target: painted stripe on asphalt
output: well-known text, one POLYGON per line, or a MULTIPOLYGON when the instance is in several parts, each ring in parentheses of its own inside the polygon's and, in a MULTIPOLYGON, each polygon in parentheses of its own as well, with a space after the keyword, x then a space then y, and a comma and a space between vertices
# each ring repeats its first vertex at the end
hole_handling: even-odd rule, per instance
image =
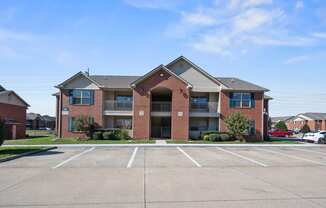
POLYGON ((190 160, 198 167, 202 167, 198 162, 189 155, 182 149, 179 147, 176 148, 182 153, 190 160))
POLYGON ((304 158, 291 155, 276 151, 272 150, 263 149, 259 149, 266 152, 282 155, 285 156, 289 158, 300 160, 312 163, 320 165, 326 165, 326 163, 323 163, 316 161, 304 158))
POLYGON ((324 155, 326 155, 326 153, 324 152, 317 151, 304 149, 294 148, 290 148, 292 149, 306 152, 319 154, 324 155))
POLYGON ((138 147, 135 147, 135 148, 127 165, 127 168, 131 168, 133 162, 137 153, 138 149, 138 147))
POLYGON ((94 150, 95 148, 96 147, 91 147, 93 148, 90 148, 78 154, 71 157, 64 161, 53 167, 51 168, 56 169, 73 160, 85 154, 94 150))
POLYGON ((235 156, 251 162, 255 164, 259 165, 263 167, 268 167, 267 165, 263 163, 250 158, 246 157, 234 152, 218 147, 216 147, 217 149, 227 153, 231 154, 235 156))

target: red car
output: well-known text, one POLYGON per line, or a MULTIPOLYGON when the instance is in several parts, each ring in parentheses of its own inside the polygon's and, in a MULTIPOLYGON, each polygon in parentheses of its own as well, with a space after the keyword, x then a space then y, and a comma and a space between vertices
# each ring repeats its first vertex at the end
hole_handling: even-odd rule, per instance
POLYGON ((294 132, 290 131, 274 130, 269 132, 269 136, 276 137, 288 137, 293 135, 293 133, 294 132))

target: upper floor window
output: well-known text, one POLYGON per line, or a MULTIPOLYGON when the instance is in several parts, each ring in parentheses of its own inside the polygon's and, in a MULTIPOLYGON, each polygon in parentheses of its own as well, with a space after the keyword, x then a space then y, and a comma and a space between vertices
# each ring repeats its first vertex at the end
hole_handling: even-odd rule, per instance
POLYGON ((233 108, 254 108, 255 106, 255 104, 254 93, 230 93, 230 107, 233 108))
POLYGON ((73 89, 75 90, 70 90, 69 101, 70 104, 75 105, 90 105, 94 104, 94 91, 90 90, 81 90, 73 89))

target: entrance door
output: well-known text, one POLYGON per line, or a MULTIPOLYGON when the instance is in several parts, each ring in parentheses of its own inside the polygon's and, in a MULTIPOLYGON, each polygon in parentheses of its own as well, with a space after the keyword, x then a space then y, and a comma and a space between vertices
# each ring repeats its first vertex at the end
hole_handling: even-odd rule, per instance
POLYGON ((154 138, 171 138, 171 117, 152 117, 151 122, 151 137, 154 138))

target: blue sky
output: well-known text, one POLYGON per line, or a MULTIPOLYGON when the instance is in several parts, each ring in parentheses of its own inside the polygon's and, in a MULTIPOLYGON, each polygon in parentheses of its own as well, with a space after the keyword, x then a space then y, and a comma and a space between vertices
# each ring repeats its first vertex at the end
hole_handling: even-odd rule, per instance
POLYGON ((31 105, 30 112, 54 115, 55 109, 55 99, 50 95, 56 91, 54 86, 74 74, 89 67, 91 74, 109 74, 142 75, 162 63, 167 63, 180 55, 184 55, 213 75, 224 77, 238 77, 262 85, 272 91, 268 94, 275 98, 271 103, 271 114, 275 116, 296 114, 302 112, 326 112, 326 67, 326 0, 213 0, 209 1, 193 0, 82 0, 32 0, 0 0, 0 84, 9 89, 15 90, 19 94, 31 105))

